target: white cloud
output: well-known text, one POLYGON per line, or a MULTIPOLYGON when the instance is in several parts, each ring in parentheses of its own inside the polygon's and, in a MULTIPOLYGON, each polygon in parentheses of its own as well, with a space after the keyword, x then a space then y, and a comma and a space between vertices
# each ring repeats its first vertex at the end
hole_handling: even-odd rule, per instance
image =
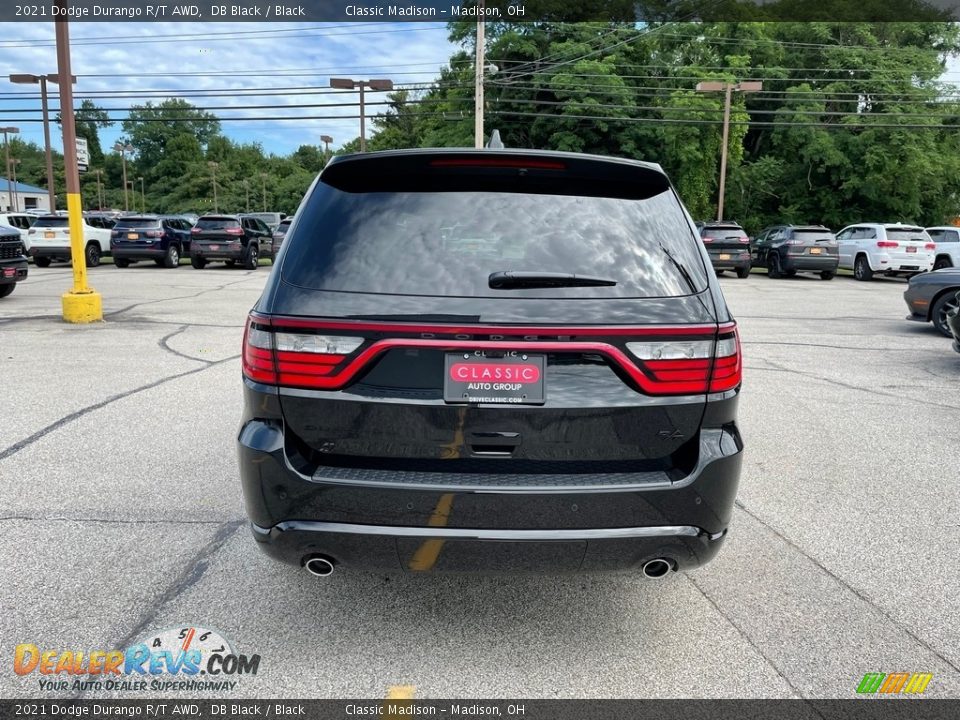
MULTIPOLYGON (((267 151, 284 154, 304 143, 318 144, 321 133, 334 136, 336 146, 355 137, 359 131, 356 107, 326 108, 294 108, 298 104, 357 102, 357 93, 329 94, 329 77, 390 77, 397 83, 425 82, 434 79, 453 51, 444 24, 410 23, 295 24, 287 23, 76 23, 71 25, 72 65, 78 80, 75 93, 141 93, 147 91, 225 91, 224 97, 183 98, 200 107, 259 105, 266 109, 215 110, 219 116, 259 117, 313 115, 336 116, 331 120, 222 122, 224 134, 239 142, 261 142, 267 151), (280 88, 304 87, 307 94, 231 95, 231 90, 280 88)), ((53 23, 0 23, 0 76, 16 73, 56 73, 53 23)), ((36 94, 36 87, 7 84, 0 91, 0 111, 39 109, 39 100, 19 98, 14 93, 36 94)), ((101 98, 93 98, 99 106, 122 109, 145 102, 145 98, 101 98)), ((19 123, 24 139, 42 143, 42 126, 38 123, 19 123)), ((111 143, 121 132, 119 124, 103 132, 103 145, 111 143)), ((39 113, 0 112, 0 118, 39 118, 39 113)), ((368 94, 368 101, 384 98, 378 94, 368 94)), ((370 107, 368 116, 382 108, 370 107)), ((54 145, 61 146, 55 130, 54 145)))

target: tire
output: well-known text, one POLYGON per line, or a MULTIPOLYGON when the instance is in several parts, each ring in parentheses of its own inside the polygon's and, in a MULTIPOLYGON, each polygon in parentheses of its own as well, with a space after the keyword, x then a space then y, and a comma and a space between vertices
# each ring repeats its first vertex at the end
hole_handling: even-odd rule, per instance
POLYGON ((16 283, 12 283, 0 286, 0 299, 8 296, 14 291, 16 287, 16 283))
POLYGON ((958 302, 956 298, 957 290, 954 288, 944 293, 936 300, 931 309, 931 320, 936 330, 946 337, 952 338, 953 336, 946 320, 947 312, 958 309, 958 302))
POLYGON ((101 255, 100 247, 95 243, 88 243, 85 249, 85 255, 86 265, 89 267, 96 267, 100 265, 101 255))
POLYGON ((259 252, 256 245, 251 245, 248 250, 247 255, 244 261, 244 268, 248 270, 256 270, 258 266, 259 256, 259 252))
POLYGON ((118 268, 126 268, 130 266, 131 262, 129 259, 121 258, 114 258, 114 265, 118 268))
POLYGON ((744 279, 750 276, 750 266, 745 268, 738 268, 736 271, 737 278, 744 279))
POLYGON ((179 264, 180 255, 178 247, 174 244, 169 244, 166 254, 162 261, 162 265, 166 268, 176 268, 179 264))
POLYGON ((34 261, 37 266, 41 268, 45 268, 49 267, 51 263, 51 259, 46 257, 35 257, 34 261))
POLYGON ((203 257, 191 256, 191 264, 193 268, 198 269, 204 269, 206 265, 206 261, 203 257))
POLYGON ((854 265, 854 276, 857 281, 868 281, 872 280, 874 274, 865 255, 861 255, 856 258, 854 265))
POLYGON ((782 269, 781 271, 779 256, 775 254, 769 256, 767 267, 768 277, 775 279, 782 277, 782 269))
POLYGON ((820 271, 820 278, 827 281, 832 280, 836 275, 836 271, 820 271))
POLYGON ((939 256, 935 261, 933 268, 933 270, 938 270, 944 268, 953 267, 952 261, 949 257, 943 256, 939 256))

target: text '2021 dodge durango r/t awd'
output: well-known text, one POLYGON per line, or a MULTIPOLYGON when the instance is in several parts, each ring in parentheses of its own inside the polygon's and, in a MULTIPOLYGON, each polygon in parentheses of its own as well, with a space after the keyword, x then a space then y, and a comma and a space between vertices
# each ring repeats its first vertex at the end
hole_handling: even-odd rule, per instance
POLYGON ((243 350, 245 409, 238 442, 242 483, 254 537, 270 555, 324 576, 338 567, 412 571, 535 572, 632 570, 653 578, 700 565, 714 557, 727 531, 739 478, 742 444, 736 421, 742 367, 737 330, 693 224, 664 173, 654 164, 574 154, 487 149, 396 151, 339 157, 326 167, 307 194, 285 239, 275 268, 248 319, 243 350))

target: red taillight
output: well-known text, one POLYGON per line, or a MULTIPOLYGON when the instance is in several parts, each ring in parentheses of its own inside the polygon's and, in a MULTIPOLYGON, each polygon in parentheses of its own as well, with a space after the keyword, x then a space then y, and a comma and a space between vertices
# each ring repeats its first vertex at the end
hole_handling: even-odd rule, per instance
POLYGON ((877 241, 877 248, 895 248, 899 247, 898 242, 890 241, 877 241))
POLYGON ((923 247, 927 250, 931 250, 933 251, 937 249, 937 247, 935 243, 926 243, 923 247))
POLYGON ((159 238, 163 236, 163 231, 159 230, 149 230, 144 233, 146 237, 153 238, 159 238))
POLYGON ((243 235, 243 229, 239 227, 229 227, 225 229, 226 234, 237 235, 243 235))
POLYGON ((201 229, 197 227, 195 227, 191 228, 191 234, 197 234, 201 232, 202 231, 201 229))
POLYGON ((707 243, 712 243, 713 241, 713 239, 709 237, 702 237, 702 242, 707 243))
POLYGON ((749 237, 745 236, 741 236, 743 237, 738 238, 739 242, 742 243, 749 243, 750 241, 749 237))
POLYGON ((803 245, 806 242, 802 239, 789 239, 786 244, 793 246, 803 245))
POLYGON ((342 321, 315 321, 296 318, 269 318, 255 314, 248 320, 243 349, 243 368, 245 376, 256 382, 289 387, 337 390, 347 386, 382 354, 395 349, 426 348, 442 351, 513 350, 538 353, 589 353, 604 356, 611 366, 621 370, 641 391, 651 395, 691 395, 735 389, 741 382, 740 348, 734 323, 717 326, 713 325, 614 327, 556 327, 415 325, 342 321), (373 342, 363 336, 372 331, 386 336, 373 342), (489 334, 497 340, 468 339, 489 334), (593 340, 597 337, 610 337, 610 342, 593 340), (617 346, 629 337, 624 350, 617 346))

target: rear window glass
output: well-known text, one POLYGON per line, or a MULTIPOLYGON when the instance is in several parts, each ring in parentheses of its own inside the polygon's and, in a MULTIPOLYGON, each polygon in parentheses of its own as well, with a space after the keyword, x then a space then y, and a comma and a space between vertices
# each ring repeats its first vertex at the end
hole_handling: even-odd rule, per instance
POLYGON ((925 229, 919 228, 913 229, 901 229, 895 230, 887 229, 886 234, 888 239, 894 241, 927 241, 930 239, 925 229))
POLYGON ((223 229, 240 227, 239 221, 235 219, 223 218, 201 218, 197 223, 195 227, 200 230, 223 230, 223 229))
POLYGON ((134 228, 157 227, 159 226, 159 220, 148 218, 122 218, 117 220, 115 228, 134 228))
POLYGON ((808 240, 825 239, 834 240, 834 235, 830 232, 825 230, 815 229, 794 229, 793 234, 797 239, 808 240))
POLYGON ((344 192, 321 182, 307 202, 282 268, 285 282, 319 290, 412 295, 499 297, 666 297, 692 294, 690 288, 663 248, 685 267, 698 291, 707 286, 705 272, 697 241, 672 189, 642 200, 503 192, 344 192), (570 288, 493 290, 488 286, 489 274, 501 271, 558 272, 597 276, 617 281, 615 286, 570 288))
POLYGON ((64 216, 65 217, 39 217, 33 227, 68 227, 68 218, 64 216))
POLYGON ((745 236, 745 232, 740 228, 736 227, 723 227, 719 228, 711 227, 706 227, 701 230, 701 236, 713 238, 740 237, 745 236))

